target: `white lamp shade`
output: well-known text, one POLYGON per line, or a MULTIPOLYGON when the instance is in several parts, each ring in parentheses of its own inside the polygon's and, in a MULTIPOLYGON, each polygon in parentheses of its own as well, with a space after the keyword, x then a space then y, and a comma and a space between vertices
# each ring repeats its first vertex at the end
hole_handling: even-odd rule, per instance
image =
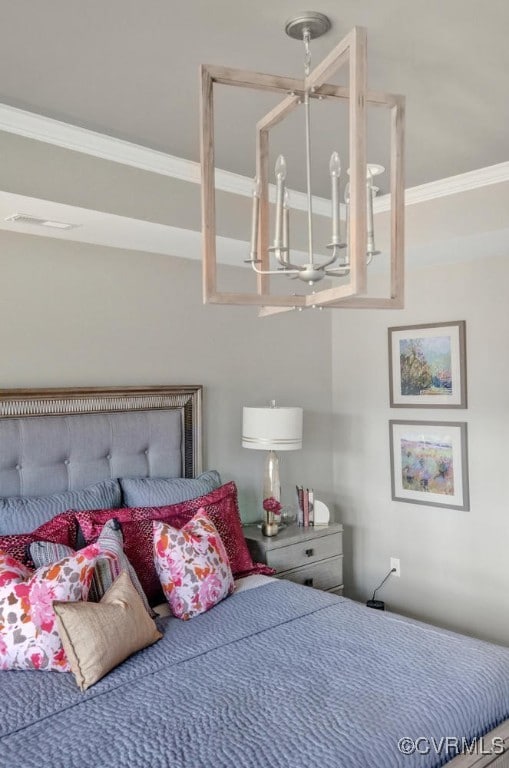
POLYGON ((283 451, 302 449, 302 433, 303 411, 301 407, 243 407, 242 446, 249 449, 283 451))

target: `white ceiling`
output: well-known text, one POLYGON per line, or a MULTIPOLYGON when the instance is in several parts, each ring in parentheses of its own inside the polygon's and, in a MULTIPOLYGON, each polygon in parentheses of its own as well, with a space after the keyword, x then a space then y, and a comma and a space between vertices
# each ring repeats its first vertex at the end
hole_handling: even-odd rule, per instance
MULTIPOLYGON (((191 160, 198 160, 198 64, 212 63, 300 77, 302 70, 301 45, 284 35, 284 20, 302 8, 293 0, 188 0, 179 3, 166 0, 46 0, 42 4, 26 0, 0 0, 0 101, 191 160)), ((412 186, 507 160, 509 112, 506 77, 509 67, 509 2, 503 0, 345 0, 323 0, 314 8, 329 14, 333 24, 330 33, 313 44, 315 64, 355 23, 368 27, 370 87, 407 95, 407 186, 412 186)), ((220 98, 218 166, 248 176, 253 176, 253 124, 267 101, 236 89, 224 89, 234 93, 220 98)), ((331 149, 342 147, 338 125, 327 110, 313 117, 320 137, 315 148, 318 163, 324 166, 331 149)), ((290 160, 291 186, 302 187, 298 161, 302 145, 302 133, 297 124, 281 140, 290 160)), ((385 128, 375 123, 370 134, 370 160, 386 162, 385 128)), ((326 194, 317 179, 317 193, 326 194)))
MULTIPOLYGON (((50 145, 86 154, 64 153, 57 159, 72 169, 76 157, 92 156, 148 171, 153 183, 153 211, 135 205, 123 216, 94 201, 76 202, 78 175, 61 184, 62 191, 45 193, 40 178, 21 193, 5 182, 0 193, 0 228, 121 248, 200 258, 198 139, 198 65, 205 62, 299 76, 302 68, 302 48, 283 34, 284 20, 301 8, 289 0, 230 0, 191 0, 179 4, 160 0, 86 0, 45 0, 45 4, 0 1, 0 124, 0 150, 14 175, 17 167, 27 173, 26 157, 37 158, 30 146, 5 142, 6 132, 35 139, 51 163, 50 145), (4 217, 16 212, 76 223, 80 226, 66 232, 4 222, 4 217), (156 178, 170 177, 162 198, 172 201, 165 212, 156 178)), ((370 87, 404 93, 407 99, 407 204, 406 249, 409 265, 474 258, 507 252, 509 196, 508 140, 509 106, 504 79, 509 68, 509 48, 506 44, 509 10, 507 0, 490 0, 482 6, 475 0, 345 0, 341 5, 325 0, 315 9, 328 13, 334 25, 329 35, 314 44, 315 64, 354 23, 369 27, 370 87)), ((217 184, 222 202, 218 256, 225 263, 241 264, 248 247, 249 199, 254 169, 253 124, 270 101, 234 89, 236 100, 221 95, 217 184)), ((298 114, 280 138, 294 175, 289 177, 289 185, 301 190, 302 125, 298 114)), ((318 147, 314 147, 316 165, 324 165, 341 132, 328 113, 313 116, 318 147)), ((371 125, 369 159, 385 161, 386 126, 371 125)), ((376 223, 380 247, 386 248, 387 198, 378 201, 376 223)), ((304 195, 292 195, 297 247, 303 222, 304 195)), ((329 202, 321 198, 314 208, 327 217, 329 202)), ((313 191, 327 197, 327 189, 318 183, 313 191)), ((329 227, 328 219, 319 217, 318 230, 329 227)))

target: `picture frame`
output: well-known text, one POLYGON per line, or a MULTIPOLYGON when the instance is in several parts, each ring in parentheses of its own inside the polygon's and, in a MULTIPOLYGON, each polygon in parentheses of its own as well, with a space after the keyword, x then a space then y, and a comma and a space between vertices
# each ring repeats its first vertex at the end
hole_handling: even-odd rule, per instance
POLYGON ((470 510, 469 489, 467 435, 467 422, 414 421, 410 420, 389 420, 390 438, 391 486, 393 500, 429 506, 437 506, 466 511, 470 510))
POLYGON ((390 407, 433 408, 467 408, 466 363, 466 326, 465 321, 448 322, 392 327, 388 329, 390 401, 390 407))

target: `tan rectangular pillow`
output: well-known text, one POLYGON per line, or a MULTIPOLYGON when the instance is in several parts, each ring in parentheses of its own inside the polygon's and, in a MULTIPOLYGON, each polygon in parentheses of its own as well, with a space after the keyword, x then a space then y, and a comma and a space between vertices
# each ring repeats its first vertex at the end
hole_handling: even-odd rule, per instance
POLYGON ((56 616, 57 626, 64 649, 80 690, 87 689, 135 652, 153 644, 162 637, 155 624, 148 614, 138 593, 134 587, 127 573, 123 572, 105 593, 99 603, 83 602, 54 602, 53 606, 56 616))

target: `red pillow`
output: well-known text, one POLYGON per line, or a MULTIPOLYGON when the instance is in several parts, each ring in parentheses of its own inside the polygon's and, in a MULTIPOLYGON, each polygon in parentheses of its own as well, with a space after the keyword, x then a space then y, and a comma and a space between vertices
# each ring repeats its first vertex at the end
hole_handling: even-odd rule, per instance
POLYGON ((262 564, 254 564, 244 537, 238 507, 236 486, 234 482, 230 482, 201 497, 172 505, 160 507, 126 508, 114 510, 81 511, 75 513, 87 545, 96 540, 105 522, 112 517, 116 517, 121 523, 124 537, 124 550, 136 571, 149 601, 155 601, 162 591, 153 560, 153 539, 152 520, 158 520, 169 524, 175 528, 182 528, 195 514, 199 509, 203 509, 218 530, 226 550, 234 579, 256 573, 271 575, 275 571, 262 564))
POLYGON ((31 533, 0 536, 0 549, 28 567, 34 567, 29 551, 29 545, 37 541, 46 541, 75 548, 78 525, 74 512, 64 512, 54 517, 31 533))

